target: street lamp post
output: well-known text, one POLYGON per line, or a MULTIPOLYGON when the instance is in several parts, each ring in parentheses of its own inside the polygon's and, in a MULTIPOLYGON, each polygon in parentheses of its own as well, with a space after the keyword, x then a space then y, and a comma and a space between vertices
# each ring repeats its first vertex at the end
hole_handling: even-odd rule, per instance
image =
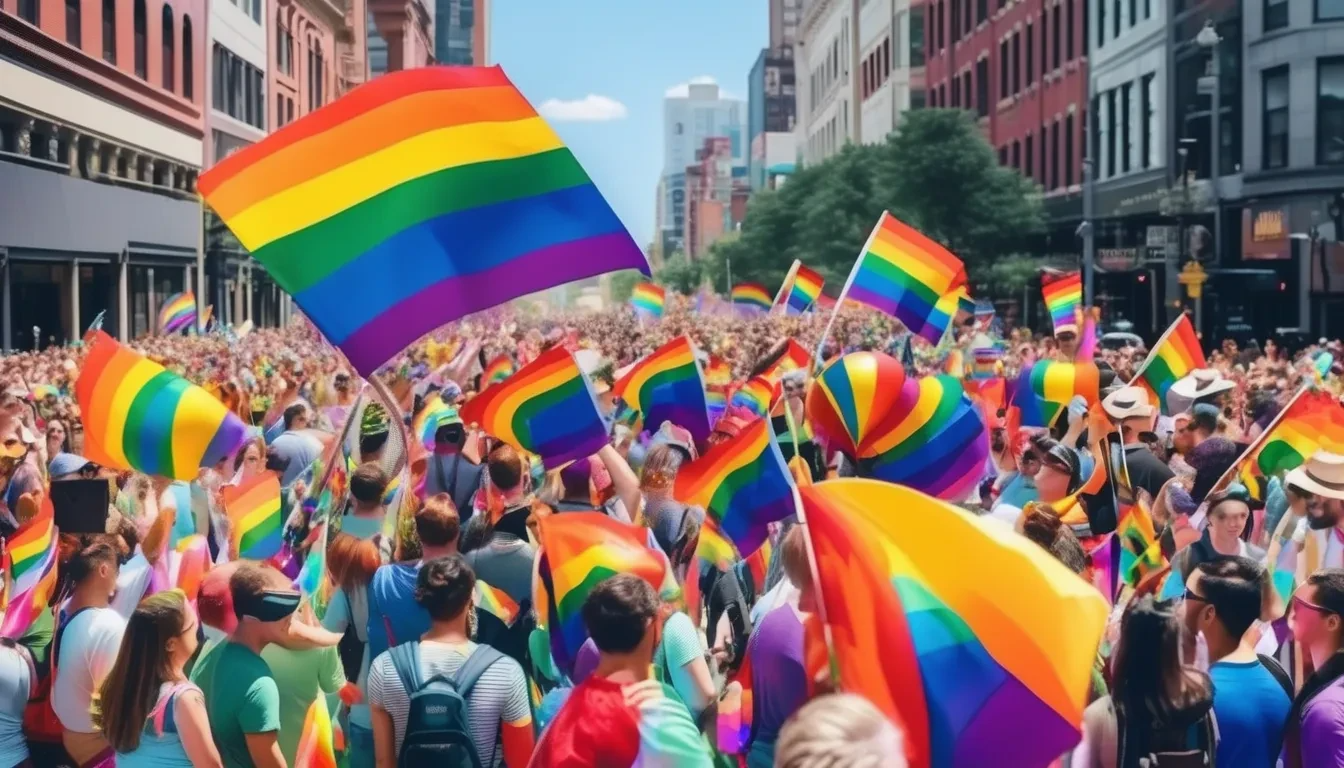
POLYGON ((1220 179, 1221 181, 1221 135, 1220 64, 1219 45, 1221 38, 1217 33, 1213 20, 1209 18, 1195 38, 1196 45, 1211 51, 1211 65, 1209 78, 1212 82, 1211 93, 1211 111, 1210 184, 1214 215, 1213 250, 1213 264, 1221 264, 1222 220, 1220 179))

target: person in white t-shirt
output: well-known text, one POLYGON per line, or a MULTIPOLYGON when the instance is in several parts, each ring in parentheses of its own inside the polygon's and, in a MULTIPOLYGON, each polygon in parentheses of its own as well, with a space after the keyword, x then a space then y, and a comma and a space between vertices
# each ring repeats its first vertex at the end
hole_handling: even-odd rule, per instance
POLYGON ((117 658, 127 620, 110 607, 110 599, 115 590, 119 569, 117 552, 110 543, 98 542, 84 548, 72 558, 67 567, 69 575, 75 586, 73 595, 65 607, 62 621, 53 639, 52 658, 54 679, 51 696, 52 707, 63 727, 63 746, 76 764, 85 765, 112 754, 109 745, 93 724, 90 711, 93 696, 117 658))

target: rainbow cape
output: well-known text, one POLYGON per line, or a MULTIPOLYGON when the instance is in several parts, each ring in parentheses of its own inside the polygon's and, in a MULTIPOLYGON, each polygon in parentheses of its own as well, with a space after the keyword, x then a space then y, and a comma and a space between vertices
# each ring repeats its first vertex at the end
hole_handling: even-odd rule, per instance
POLYGON ((586 277, 630 267, 648 273, 647 258, 570 151, 499 67, 433 66, 405 70, 378 77, 217 163, 198 180, 201 197, 364 378, 425 333, 450 321, 524 295, 586 277))

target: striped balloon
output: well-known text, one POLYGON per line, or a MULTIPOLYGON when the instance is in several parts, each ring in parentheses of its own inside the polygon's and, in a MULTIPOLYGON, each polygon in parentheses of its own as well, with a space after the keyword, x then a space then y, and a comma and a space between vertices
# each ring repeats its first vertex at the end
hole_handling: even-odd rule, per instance
POLYGON ((855 352, 835 360, 825 368, 811 386, 806 403, 807 416, 815 434, 831 447, 854 457, 869 455, 870 444, 880 424, 901 394, 907 376, 899 362, 890 356, 876 352, 855 352))
POLYGON ((871 455, 862 458, 860 474, 913 488, 936 498, 956 502, 966 500, 984 475, 989 451, 988 433, 982 412, 964 391, 960 382, 951 376, 932 376, 917 380, 907 379, 896 405, 882 422, 881 431, 871 442, 871 455))

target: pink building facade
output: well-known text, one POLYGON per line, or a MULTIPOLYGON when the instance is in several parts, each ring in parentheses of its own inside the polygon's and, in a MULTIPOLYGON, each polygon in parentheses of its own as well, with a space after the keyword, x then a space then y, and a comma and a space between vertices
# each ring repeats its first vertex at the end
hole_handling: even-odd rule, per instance
POLYGON ((269 129, 274 131, 333 100, 338 96, 338 71, 340 64, 337 37, 347 37, 347 15, 335 0, 276 0, 272 6, 272 25, 268 54, 269 65, 268 70, 270 110, 269 129))

